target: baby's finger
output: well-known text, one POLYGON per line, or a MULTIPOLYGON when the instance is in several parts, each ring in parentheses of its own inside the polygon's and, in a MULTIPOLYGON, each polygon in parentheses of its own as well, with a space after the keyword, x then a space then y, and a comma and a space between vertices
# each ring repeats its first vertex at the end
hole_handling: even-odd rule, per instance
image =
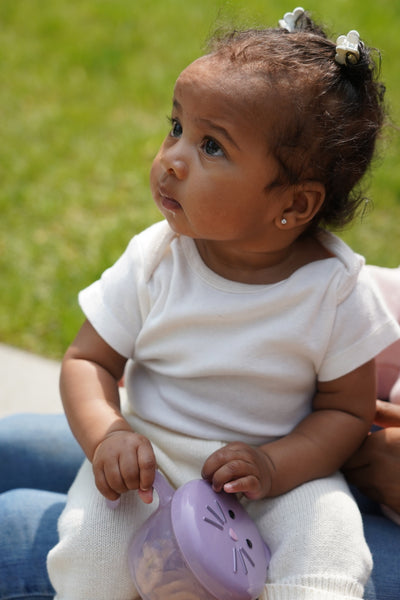
POLYGON ((133 453, 123 453, 119 458, 119 467, 120 473, 124 483, 127 490, 134 490, 140 487, 139 473, 139 469, 136 455, 133 453))
POLYGON ((104 474, 106 482, 111 489, 118 494, 122 494, 128 491, 125 483, 120 471, 119 464, 116 460, 111 463, 106 463, 104 467, 104 474))
POLYGON ((248 498, 254 500, 261 498, 261 488, 260 481, 253 475, 248 475, 229 482, 224 485, 223 488, 226 493, 242 493, 248 498))
POLYGON ((151 443, 146 439, 143 443, 138 446, 137 453, 137 458, 139 470, 139 489, 144 492, 151 490, 154 482, 156 466, 156 460, 151 443))
POLYGON ((113 501, 119 499, 120 495, 108 485, 106 478, 102 470, 96 470, 94 473, 96 486, 100 493, 106 498, 113 501))
POLYGON ((221 467, 213 474, 212 481, 212 486, 214 490, 218 492, 222 490, 226 484, 235 482, 243 478, 254 475, 252 466, 240 459, 233 459, 221 467))
POLYGON ((140 489, 138 491, 139 496, 143 502, 147 504, 151 504, 153 500, 153 490, 151 487, 151 489, 144 491, 140 489))
POLYGON ((223 447, 210 455, 206 460, 203 465, 201 473, 202 477, 206 480, 211 482, 216 472, 228 462, 229 458, 227 448, 223 447))

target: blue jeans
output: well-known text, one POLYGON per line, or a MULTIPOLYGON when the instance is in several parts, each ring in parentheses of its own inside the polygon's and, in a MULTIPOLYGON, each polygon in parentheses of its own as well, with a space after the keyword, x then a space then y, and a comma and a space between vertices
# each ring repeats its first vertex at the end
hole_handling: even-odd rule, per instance
MULTIPOLYGON (((83 459, 83 453, 72 436, 63 415, 16 415, 0 420, 0 600, 46 600, 53 598, 54 592, 48 578, 46 568, 46 557, 49 550, 57 541, 57 520, 65 504, 67 491, 83 459)), ((374 569, 365 594, 365 600, 399 600, 400 596, 400 527, 383 517, 378 506, 355 491, 356 497, 363 515, 366 536, 374 557, 374 569)))
POLYGON ((54 591, 47 576, 46 559, 49 549, 58 542, 57 525, 58 518, 66 503, 66 494, 85 456, 70 432, 64 415, 53 415, 23 414, 0 419, 0 538, 1 542, 0 561, 0 600, 22 600, 26 599, 47 600, 54 597, 54 591))

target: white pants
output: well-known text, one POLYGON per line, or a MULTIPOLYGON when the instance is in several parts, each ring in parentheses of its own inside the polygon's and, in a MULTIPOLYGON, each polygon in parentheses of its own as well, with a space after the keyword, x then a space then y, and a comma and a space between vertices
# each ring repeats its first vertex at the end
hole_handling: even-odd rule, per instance
MULTIPOLYGON (((309 482, 280 497, 259 501, 242 501, 257 524, 272 553, 267 582, 261 600, 354 600, 363 596, 363 588, 372 568, 372 559, 364 538, 360 513, 341 474, 309 482)), ((135 600, 139 597, 131 578, 128 566, 127 551, 132 535, 155 509, 157 504, 145 505, 134 491, 124 494, 117 510, 111 511, 95 486, 91 464, 86 460, 70 490, 66 507, 59 520, 59 542, 48 554, 48 569, 51 581, 56 591, 55 600, 135 600)), ((225 443, 194 439, 165 430, 134 417, 129 417, 132 427, 149 438, 153 443, 159 468, 176 488, 199 476, 205 459, 225 443)))

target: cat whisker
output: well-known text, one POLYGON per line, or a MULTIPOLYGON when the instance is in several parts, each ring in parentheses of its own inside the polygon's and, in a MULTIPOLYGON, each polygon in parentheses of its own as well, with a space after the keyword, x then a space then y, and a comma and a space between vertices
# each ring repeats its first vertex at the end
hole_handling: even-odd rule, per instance
POLYGON ((223 526, 226 522, 226 519, 224 520, 218 515, 216 511, 215 511, 208 505, 207 504, 207 509, 223 526))
POLYGON ((248 574, 248 570, 244 559, 243 553, 243 549, 241 548, 239 552, 239 554, 244 571, 246 575, 248 574))
POLYGON ((233 548, 233 572, 236 573, 237 573, 238 566, 237 563, 237 549, 235 548, 233 548))
POLYGON ((255 564, 254 562, 250 556, 244 548, 241 548, 240 551, 241 555, 247 559, 253 568, 254 566, 255 568, 255 564))
POLYGON ((224 529, 223 525, 212 520, 207 518, 208 517, 204 517, 203 520, 208 523, 212 525, 218 529, 222 531, 224 530, 224 529))
POLYGON ((226 517, 223 509, 220 503, 216 499, 216 503, 219 509, 223 519, 224 524, 225 523, 227 522, 227 518, 226 517))

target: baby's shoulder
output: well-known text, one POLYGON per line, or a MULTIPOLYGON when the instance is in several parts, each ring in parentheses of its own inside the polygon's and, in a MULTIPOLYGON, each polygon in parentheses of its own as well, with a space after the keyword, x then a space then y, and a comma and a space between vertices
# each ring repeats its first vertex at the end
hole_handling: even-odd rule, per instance
POLYGON ((147 282, 154 273, 154 271, 163 259, 176 235, 171 229, 166 220, 155 223, 135 236, 131 241, 131 245, 132 251, 135 256, 140 256, 140 260, 142 264, 144 278, 147 282))
POLYGON ((308 267, 309 272, 316 275, 320 278, 325 280, 327 285, 332 285, 337 288, 338 297, 342 300, 346 298, 359 284, 361 271, 365 263, 365 259, 354 251, 341 239, 336 235, 328 231, 323 230, 319 230, 313 238, 313 242, 310 245, 308 267))

